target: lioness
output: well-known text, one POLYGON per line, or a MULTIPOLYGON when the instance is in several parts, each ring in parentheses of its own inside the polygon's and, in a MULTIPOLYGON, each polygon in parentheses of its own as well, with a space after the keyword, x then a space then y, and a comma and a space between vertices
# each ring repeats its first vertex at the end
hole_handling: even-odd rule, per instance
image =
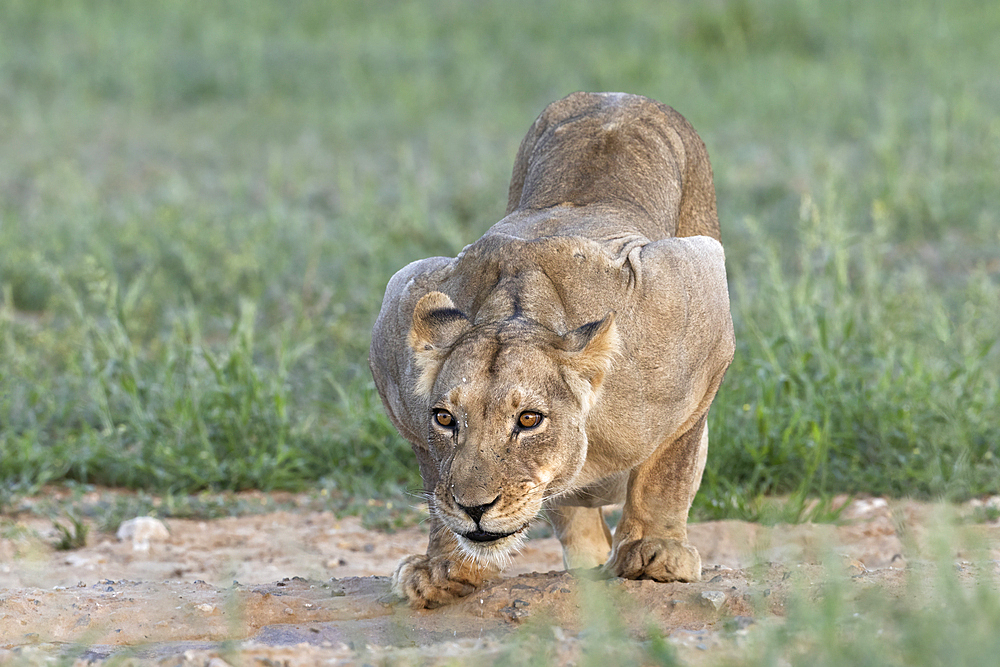
POLYGON ((500 571, 519 547, 528 524, 544 506, 562 545, 567 569, 601 566, 611 575, 664 581, 699 581, 701 574, 700 554, 687 542, 686 519, 704 470, 708 442, 707 413, 735 349, 711 168, 704 144, 689 123, 672 108, 639 95, 575 93, 548 106, 530 128, 515 158, 506 216, 455 258, 434 257, 411 263, 391 277, 373 333, 369 364, 391 422, 414 447, 431 512, 428 553, 406 557, 393 574, 392 591, 415 607, 435 607, 469 594, 500 571), (604 520, 601 506, 625 501, 614 537, 604 520))

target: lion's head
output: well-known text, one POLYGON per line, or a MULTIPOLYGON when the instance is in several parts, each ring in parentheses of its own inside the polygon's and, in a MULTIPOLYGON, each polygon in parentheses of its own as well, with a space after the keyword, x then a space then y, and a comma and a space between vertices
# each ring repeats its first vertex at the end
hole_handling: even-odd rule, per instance
POLYGON ((478 563, 501 566, 520 544, 523 531, 540 510, 543 500, 570 489, 587 456, 586 418, 620 347, 613 314, 562 335, 522 317, 476 325, 442 292, 432 292, 421 298, 415 309, 409 339, 419 369, 417 391, 427 399, 427 441, 439 475, 430 499, 431 510, 456 536, 462 551, 478 563))

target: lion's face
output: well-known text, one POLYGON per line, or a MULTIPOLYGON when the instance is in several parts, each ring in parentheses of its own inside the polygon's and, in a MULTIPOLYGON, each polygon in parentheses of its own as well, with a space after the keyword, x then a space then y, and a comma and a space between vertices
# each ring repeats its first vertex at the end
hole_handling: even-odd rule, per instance
POLYGON ((474 328, 442 293, 431 293, 417 306, 411 340, 422 374, 421 382, 428 395, 427 439, 439 476, 431 496, 432 511, 454 532, 463 551, 478 562, 501 565, 520 544, 521 535, 546 498, 569 490, 587 455, 586 418, 617 345, 613 315, 562 337, 529 321, 516 319, 474 328))
POLYGON ((476 558, 489 560, 504 554, 519 543, 521 533, 538 512, 546 495, 558 493, 572 481, 585 460, 587 446, 584 407, 560 375, 558 364, 539 342, 519 340, 518 332, 489 332, 469 337, 454 348, 438 374, 428 420, 428 440, 441 477, 433 492, 434 508, 441 521, 457 535, 465 552, 476 558))

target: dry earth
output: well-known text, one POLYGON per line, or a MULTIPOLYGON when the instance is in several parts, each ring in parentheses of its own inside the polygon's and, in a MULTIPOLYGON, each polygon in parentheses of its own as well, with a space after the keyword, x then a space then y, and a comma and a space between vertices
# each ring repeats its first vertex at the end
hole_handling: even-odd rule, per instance
MULTIPOLYGON (((304 509, 213 520, 167 519, 168 533, 117 540, 115 535, 92 531, 86 546, 68 552, 51 547, 57 536, 52 521, 30 511, 0 517, 0 664, 80 663, 118 659, 164 665, 286 664, 473 663, 531 648, 532 642, 547 641, 558 664, 578 663, 587 633, 613 622, 641 642, 654 626, 674 644, 682 661, 695 665, 736 650, 761 622, 780 617, 790 588, 824 580, 831 571, 859 589, 878 587, 890 596, 906 595, 905 570, 922 559, 939 506, 875 498, 851 501, 837 525, 804 524, 769 527, 737 521, 693 523, 689 536, 702 555, 705 571, 701 584, 671 584, 621 580, 595 581, 563 573, 558 542, 552 537, 531 539, 505 577, 460 603, 439 610, 415 611, 387 600, 388 576, 401 556, 422 551, 427 537, 420 525, 391 533, 366 530, 356 517, 339 518, 330 512, 304 509)), ((982 546, 977 553, 954 552, 954 559, 997 560, 1000 556, 1000 526, 995 522, 973 526, 982 546)))

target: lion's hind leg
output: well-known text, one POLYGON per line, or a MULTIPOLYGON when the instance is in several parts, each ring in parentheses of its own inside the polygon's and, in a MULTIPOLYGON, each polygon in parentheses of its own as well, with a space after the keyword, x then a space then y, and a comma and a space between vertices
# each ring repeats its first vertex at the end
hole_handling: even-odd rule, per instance
POLYGON ((563 548, 564 564, 567 570, 595 568, 604 564, 607 559, 611 546, 611 533, 600 507, 557 506, 547 509, 556 534, 563 548))

